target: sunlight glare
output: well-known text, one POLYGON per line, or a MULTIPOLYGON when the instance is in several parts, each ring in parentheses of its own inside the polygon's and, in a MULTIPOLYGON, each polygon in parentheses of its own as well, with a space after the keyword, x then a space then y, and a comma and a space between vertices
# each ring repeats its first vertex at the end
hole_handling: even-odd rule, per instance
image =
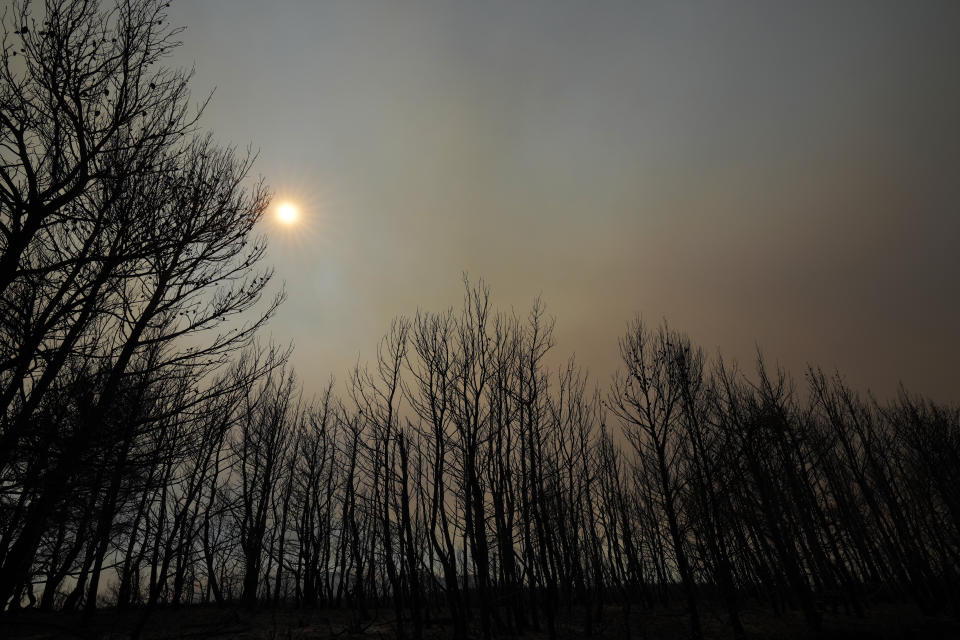
POLYGON ((297 222, 299 215, 297 207, 293 204, 289 202, 284 202, 277 207, 276 214, 278 221, 285 225, 292 225, 297 222))

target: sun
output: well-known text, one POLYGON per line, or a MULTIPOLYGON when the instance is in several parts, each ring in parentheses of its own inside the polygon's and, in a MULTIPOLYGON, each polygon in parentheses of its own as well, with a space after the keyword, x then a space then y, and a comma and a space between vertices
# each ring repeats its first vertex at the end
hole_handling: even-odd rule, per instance
POLYGON ((288 183, 277 186, 272 202, 264 213, 264 222, 268 224, 271 241, 278 247, 283 247, 283 251, 293 252, 309 248, 312 252, 319 244, 329 241, 327 233, 320 234, 321 229, 329 232, 329 227, 323 223, 329 220, 327 203, 321 201, 316 192, 302 188, 302 184, 288 183))
POLYGON ((299 210, 292 202, 281 202, 276 209, 276 216, 278 221, 283 224, 289 226, 293 225, 299 220, 299 210))

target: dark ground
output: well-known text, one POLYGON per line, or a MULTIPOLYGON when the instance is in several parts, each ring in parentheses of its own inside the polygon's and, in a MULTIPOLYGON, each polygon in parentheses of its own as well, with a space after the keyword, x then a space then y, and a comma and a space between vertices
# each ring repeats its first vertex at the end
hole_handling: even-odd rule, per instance
MULTIPOLYGON (((176 609, 159 609, 152 615, 142 637, 153 640, 183 638, 233 638, 255 640, 314 638, 395 638, 392 613, 385 610, 351 630, 351 613, 343 610, 306 611, 285 609, 250 611, 202 606, 193 606, 176 609)), ((960 621, 946 617, 924 617, 912 607, 885 606, 872 609, 866 619, 831 613, 824 613, 824 631, 819 637, 807 631, 798 612, 778 617, 763 609, 745 610, 743 620, 749 638, 759 639, 854 638, 863 640, 960 639, 960 621)), ((47 613, 27 610, 0 616, 0 638, 17 639, 90 638, 126 638, 137 620, 138 612, 99 611, 86 628, 82 627, 80 614, 47 613)), ((688 622, 682 611, 661 610, 645 611, 635 610, 630 616, 630 628, 627 632, 623 611, 610 607, 593 637, 600 639, 680 639, 688 637, 688 622)), ((706 639, 727 639, 733 636, 721 614, 706 612, 702 620, 706 639)), ((582 620, 578 615, 562 622, 559 629, 561 639, 584 638, 582 620)), ((448 620, 426 627, 424 635, 427 639, 449 638, 452 631, 448 620)), ((540 640, 548 634, 529 632, 522 637, 540 640)), ((481 637, 478 629, 471 637, 481 637)), ((499 633, 494 637, 510 637, 499 633)))

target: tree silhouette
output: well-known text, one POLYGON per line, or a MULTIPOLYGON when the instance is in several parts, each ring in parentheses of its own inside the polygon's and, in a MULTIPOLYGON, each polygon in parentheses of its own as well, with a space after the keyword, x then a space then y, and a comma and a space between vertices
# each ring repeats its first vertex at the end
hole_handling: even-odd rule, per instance
POLYGON ((17 497, 16 516, 0 541, 0 601, 7 602, 26 578, 51 517, 68 500, 71 483, 89 468, 110 465, 94 531, 96 541, 88 606, 94 606, 99 573, 131 450, 153 429, 152 421, 189 411, 211 388, 204 381, 244 346, 281 301, 279 297, 245 324, 227 325, 257 305, 272 273, 255 269, 266 247, 253 228, 268 204, 264 188, 245 189, 251 162, 192 132, 196 118, 188 115, 188 75, 161 67, 162 56, 176 43, 177 30, 165 26, 164 4, 150 1, 126 2, 102 12, 94 2, 77 2, 20 3, 4 16, 0 165, 0 281, 2 352, 0 359, 0 395, 4 410, 0 424, 0 476, 17 497), (51 421, 40 452, 25 446, 46 406, 59 402, 51 394, 66 388, 58 382, 74 373, 97 380, 82 411, 70 422, 51 421), (169 395, 157 415, 130 414, 129 388, 142 398, 169 385, 195 392, 169 395))

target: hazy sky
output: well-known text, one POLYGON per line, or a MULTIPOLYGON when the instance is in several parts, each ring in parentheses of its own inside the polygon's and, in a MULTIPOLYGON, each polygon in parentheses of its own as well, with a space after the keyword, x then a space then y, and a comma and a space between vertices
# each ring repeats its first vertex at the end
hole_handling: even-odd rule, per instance
POLYGON ((489 2, 182 0, 171 7, 171 22, 188 26, 174 63, 196 66, 195 97, 217 87, 203 122, 222 141, 261 150, 257 168, 281 198, 291 198, 305 208, 306 223, 294 232, 264 226, 273 239, 271 255, 290 298, 270 328, 277 339, 296 343, 295 363, 310 388, 370 357, 393 315, 460 305, 462 271, 487 279, 497 304, 523 312, 539 293, 557 319, 558 356, 573 353, 605 384, 617 361, 617 337, 636 313, 655 324, 664 318, 702 346, 750 365, 756 345, 798 375, 807 361, 841 369, 853 384, 889 396, 898 382, 942 400, 960 399, 960 1, 876 2, 489 2))

